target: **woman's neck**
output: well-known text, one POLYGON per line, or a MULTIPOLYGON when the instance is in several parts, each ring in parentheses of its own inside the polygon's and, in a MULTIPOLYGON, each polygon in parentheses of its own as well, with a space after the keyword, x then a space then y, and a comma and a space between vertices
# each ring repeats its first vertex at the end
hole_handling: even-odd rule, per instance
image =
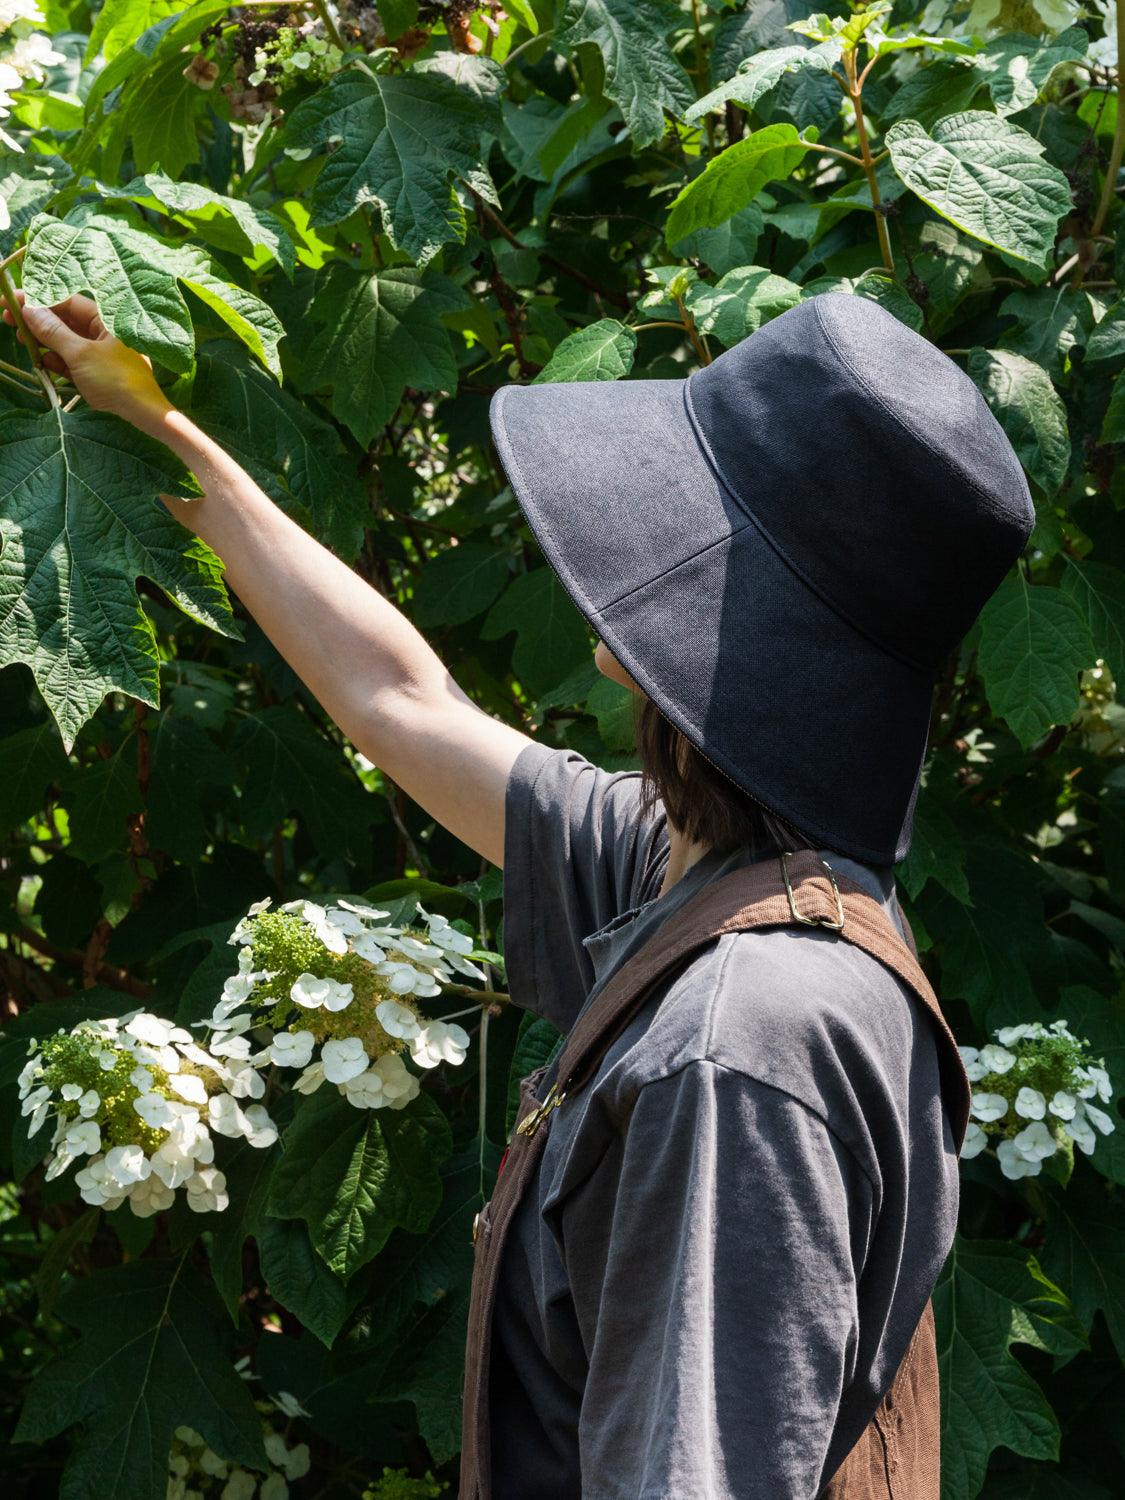
POLYGON ((709 852, 709 845, 687 839, 669 823, 668 827, 669 847, 669 859, 664 879, 659 894, 663 895, 700 859, 709 852))

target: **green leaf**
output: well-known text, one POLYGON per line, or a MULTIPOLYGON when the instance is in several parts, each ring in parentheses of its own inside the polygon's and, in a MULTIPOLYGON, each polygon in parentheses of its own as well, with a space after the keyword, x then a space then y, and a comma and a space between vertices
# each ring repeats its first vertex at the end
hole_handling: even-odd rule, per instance
POLYGON ((932 880, 964 904, 972 904, 967 877, 964 868, 964 843, 951 817, 934 797, 923 793, 915 810, 911 848, 897 874, 912 900, 916 900, 928 881, 932 880))
POLYGON ((210 243, 248 259, 260 248, 291 276, 295 263, 295 249, 289 231, 274 214, 257 208, 241 199, 220 194, 199 183, 173 180, 160 170, 136 178, 122 187, 98 183, 97 190, 101 198, 117 198, 134 202, 142 206, 166 209, 210 243))
POLYGON ((69 764, 60 744, 58 733, 52 721, 46 720, 0 739, 0 832, 6 834, 41 809, 49 784, 67 770, 69 764))
POLYGON ((1021 260, 1043 265, 1054 243, 1057 222, 1071 207, 1070 185, 1062 172, 1044 159, 1045 145, 1023 130, 998 116, 981 111, 964 111, 937 121, 930 135, 916 120, 903 120, 893 125, 884 138, 895 170, 904 183, 934 211, 974 237, 1021 260))
POLYGON ((1015 1341, 1053 1352, 1074 1352, 1083 1342, 1067 1299, 1027 1250, 1005 1241, 970 1241, 958 1235, 933 1292, 942 1410, 942 1447, 943 1493, 970 1496, 979 1492, 992 1450, 1001 1445, 1033 1459, 1057 1458, 1060 1434, 1058 1423, 1039 1386, 1009 1351, 1015 1341))
POLYGON ((234 778, 229 759, 195 718, 164 710, 158 717, 150 738, 151 769, 148 782, 145 830, 149 846, 189 863, 203 858, 210 840, 210 825, 199 797, 184 797, 184 787, 229 786, 234 778))
MULTIPOLYGON (((274 1168, 280 1156, 280 1146, 265 1149, 252 1147, 246 1139, 238 1139, 222 1152, 218 1161, 225 1176, 230 1204, 211 1229, 209 1250, 210 1266, 215 1286, 234 1325, 238 1326, 240 1305, 244 1286, 243 1251, 246 1238, 256 1235, 265 1221, 265 1203, 274 1168)), ((228 957, 227 974, 231 970, 228 957)), ((221 977, 216 988, 221 988, 221 977)))
POLYGON ((394 41, 410 28, 416 24, 418 13, 418 0, 377 0, 377 8, 384 27, 386 37, 388 41, 394 41))
POLYGON ((181 399, 190 401, 192 419, 236 458, 266 492, 291 514, 299 506, 298 520, 307 517, 318 538, 349 562, 357 555, 371 511, 369 499, 355 462, 344 450, 338 429, 297 399, 252 361, 244 347, 228 339, 210 340, 198 356, 190 387, 181 399))
POLYGON ((932 881, 922 893, 921 912, 940 960, 940 990, 945 999, 964 999, 981 1026, 995 1027, 1036 1014, 1037 1007, 1029 971, 1044 941, 1043 903, 1032 861, 1024 854, 995 841, 966 840, 964 866, 971 898, 971 906, 932 881))
POLYGON ((319 733, 308 717, 289 704, 276 704, 242 720, 230 741, 231 756, 239 763, 242 782, 240 813, 244 830, 250 838, 268 838, 286 817, 295 811, 303 818, 318 849, 361 854, 375 813, 376 799, 361 784, 337 747, 319 733))
POLYGON ((469 298, 447 278, 406 268, 359 274, 336 265, 318 290, 311 314, 319 330, 309 347, 301 379, 309 389, 327 388, 333 392, 333 414, 352 431, 360 445, 367 448, 394 413, 407 386, 421 391, 456 390, 458 375, 450 334, 441 320, 442 314, 465 308, 469 298))
POLYGON ((753 263, 764 223, 761 211, 754 203, 714 228, 706 228, 696 231, 670 247, 673 254, 682 259, 698 258, 715 274, 721 276, 730 271, 753 263))
POLYGON ((1061 581, 1063 592, 1073 598, 1084 614, 1094 643, 1095 655, 1106 661, 1116 681, 1125 683, 1125 575, 1121 570, 1106 563, 1080 562, 1066 556, 1066 568, 1061 581))
POLYGON ((266 1218, 256 1231, 262 1274, 269 1292, 327 1347, 331 1347, 349 1313, 349 1297, 344 1283, 314 1249, 307 1227, 297 1219, 266 1218))
POLYGON ((615 380, 627 375, 632 367, 636 344, 636 333, 617 320, 607 318, 598 320, 572 333, 558 345, 544 369, 536 376, 533 383, 600 380, 615 380))
POLYGON ((1125 359, 1125 298, 1120 298, 1106 310, 1090 335, 1086 345, 1085 364, 1108 359, 1125 359))
POLYGON ((634 717, 635 695, 619 683, 600 676, 586 698, 586 708, 596 719, 600 737, 608 750, 628 752, 633 751, 635 742, 634 717))
POLYGON ((266 1468, 260 1421, 248 1388, 231 1366, 220 1306, 209 1283, 182 1257, 145 1259, 96 1273, 72 1286, 59 1305, 60 1316, 80 1330, 81 1340, 71 1354, 50 1361, 36 1378, 28 1394, 14 1440, 41 1444, 77 1423, 83 1424, 62 1479, 59 1500, 165 1500, 168 1483, 168 1455, 174 1430, 183 1423, 196 1429, 221 1458, 253 1468, 266 1468))
POLYGON ((384 230, 392 244, 424 265, 447 242, 464 238, 464 221, 451 193, 454 178, 471 179, 478 188, 485 174, 485 136, 500 134, 495 98, 508 81, 498 66, 487 59, 472 59, 482 83, 480 90, 459 84, 438 70, 416 67, 405 73, 373 75, 359 68, 345 68, 290 113, 285 134, 286 151, 308 154, 335 144, 311 190, 314 225, 337 224, 365 204, 376 204, 382 213, 384 230))
POLYGON ((714 285, 699 281, 690 288, 684 303, 701 333, 712 334, 726 347, 732 346, 802 299, 802 287, 760 266, 745 266, 729 272, 714 285))
POLYGON ((1028 475, 1049 498, 1057 493, 1067 473, 1071 449, 1065 408, 1046 371, 1023 355, 996 349, 972 348, 968 361, 968 373, 977 385, 1003 428, 1028 475))
POLYGON ((137 749, 135 737, 130 736, 122 740, 110 757, 71 768, 63 783, 70 816, 70 853, 86 862, 95 862, 119 847, 127 839, 127 815, 140 811, 144 803, 137 777, 137 749))
POLYGON ((1005 116, 1016 113, 1033 105, 1058 67, 1084 60, 1090 39, 1082 27, 1072 26, 1053 37, 1035 37, 1019 32, 1006 33, 992 38, 974 60, 973 66, 984 75, 998 115, 1005 116))
POLYGON ((538 567, 517 576, 491 608, 480 628, 481 637, 486 640, 497 639, 511 631, 518 632, 511 664, 515 675, 532 697, 539 697, 589 657, 591 648, 585 622, 549 567, 538 567))
POLYGON ((380 1251, 394 1228, 401 1226, 417 1234, 427 1227, 442 1198, 438 1166, 450 1154, 452 1139, 448 1121, 427 1093, 421 1094, 403 1109, 358 1110, 328 1084, 299 1106, 293 1123, 283 1138, 283 1155, 275 1173, 269 1199, 269 1211, 280 1218, 298 1218, 307 1221, 313 1242, 328 1267, 346 1281, 380 1251))
POLYGON ((191 367, 194 345, 192 319, 178 286, 180 282, 209 306, 274 374, 281 375, 276 350, 284 329, 274 312, 256 296, 214 274, 207 255, 188 244, 170 244, 122 219, 81 208, 62 221, 40 216, 32 223, 22 281, 30 300, 49 305, 78 292, 93 297, 106 327, 124 342, 175 371, 184 372, 191 367))
POLYGON ((89 1242, 95 1234, 100 1216, 99 1209, 89 1208, 69 1224, 54 1233, 47 1247, 35 1278, 41 1315, 50 1316, 54 1312, 70 1258, 78 1246, 89 1242))
POLYGON ((589 42, 599 50, 605 71, 604 93, 620 107, 636 147, 643 147, 659 140, 665 131, 664 110, 679 116, 695 98, 691 80, 664 40, 670 30, 683 24, 683 16, 673 0, 567 0, 556 30, 556 39, 565 47, 576 47, 589 42))
POLYGON ((1067 287, 1045 288, 1015 291, 1001 302, 999 312, 1017 319, 1017 328, 1005 332, 1000 338, 1000 345, 1042 365, 1055 378, 1063 377, 1071 348, 1085 343, 1094 323, 1093 311, 1088 294, 1067 287))
POLYGON ((764 127, 730 146, 709 161, 701 174, 685 186, 671 204, 666 229, 666 240, 670 245, 703 228, 716 226, 750 204, 767 182, 789 176, 802 159, 812 141, 800 139, 794 125, 783 123, 764 127))
POLYGON ((967 109, 984 86, 984 79, 973 67, 958 59, 940 57, 918 69, 892 94, 880 117, 886 125, 896 120, 911 120, 930 128, 939 118, 967 109))
POLYGON ((551 1022, 528 1011, 523 1014, 510 1066, 505 1113, 505 1134, 510 1137, 518 1112, 520 1100, 520 1085, 523 1079, 538 1067, 549 1062, 565 1040, 551 1022))
POLYGON ((1084 1170, 1080 1162, 1065 1191, 1052 1184, 1047 1191, 1047 1239, 1042 1255, 1043 1269, 1067 1292, 1084 1327, 1091 1328, 1096 1311, 1103 1314, 1119 1358, 1125 1361, 1125 1210, 1121 1193, 1094 1171, 1084 1170))
POLYGON ((222 583, 220 561, 169 514, 156 496, 179 489, 182 472, 166 451, 114 416, 81 407, 75 410, 0 416, 0 663, 27 662, 69 750, 81 725, 95 712, 106 693, 116 688, 155 706, 160 692, 154 629, 139 603, 133 581, 140 574, 152 580, 189 616, 229 636, 240 638, 222 583))
POLYGON ((9 254, 15 247, 24 231, 36 216, 72 177, 70 166, 60 156, 24 153, 0 155, 0 209, 6 216, 6 223, 0 230, 0 256, 9 254))
POLYGON ((1004 718, 1025 747, 1033 743, 1055 724, 1068 724, 1078 704, 1078 672, 1092 665, 1096 655, 1087 622, 1074 597, 1051 585, 1029 586, 1021 573, 1008 577, 982 610, 978 659, 989 700, 995 712, 1004 718))
POLYGON ((423 629, 463 624, 477 616, 493 602, 509 578, 508 556, 494 546, 473 542, 462 542, 428 561, 414 588, 412 616, 415 624, 423 629))
POLYGON ((831 73, 835 59, 828 48, 793 45, 762 51, 744 62, 737 73, 691 105, 684 115, 685 122, 692 123, 710 111, 723 107, 729 100, 749 110, 787 74, 808 70, 831 73))

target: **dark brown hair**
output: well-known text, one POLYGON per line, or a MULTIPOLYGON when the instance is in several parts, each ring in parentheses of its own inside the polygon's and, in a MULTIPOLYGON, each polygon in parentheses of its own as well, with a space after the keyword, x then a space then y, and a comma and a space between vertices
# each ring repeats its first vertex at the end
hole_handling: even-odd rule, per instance
POLYGON ((670 823, 686 838, 722 852, 746 845, 754 855, 811 846, 811 840, 749 795, 701 753, 661 712, 649 696, 638 692, 634 718, 636 747, 642 770, 641 814, 650 815, 659 799, 670 823))

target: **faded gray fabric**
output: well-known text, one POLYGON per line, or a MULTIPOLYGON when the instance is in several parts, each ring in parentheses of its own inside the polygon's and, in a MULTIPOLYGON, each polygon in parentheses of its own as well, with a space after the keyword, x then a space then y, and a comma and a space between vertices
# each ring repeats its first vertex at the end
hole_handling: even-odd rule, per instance
MULTIPOLYGON (((724 936, 660 988, 613 1044, 591 1082, 553 1114, 541 1163, 512 1224, 494 1318, 490 1404, 495 1500, 812 1500, 861 1431, 896 1369, 953 1239, 958 1200, 957 1157, 940 1098, 936 1047, 925 1010, 881 963, 822 929, 785 929, 724 936)), ((566 1031, 619 964, 704 883, 747 861, 747 852, 706 856, 660 897, 669 848, 663 814, 639 820, 639 774, 605 772, 574 752, 534 744, 522 751, 511 772, 506 799, 505 947, 512 998, 566 1031)), ((834 855, 833 865, 865 886, 898 922, 892 876, 834 855)))

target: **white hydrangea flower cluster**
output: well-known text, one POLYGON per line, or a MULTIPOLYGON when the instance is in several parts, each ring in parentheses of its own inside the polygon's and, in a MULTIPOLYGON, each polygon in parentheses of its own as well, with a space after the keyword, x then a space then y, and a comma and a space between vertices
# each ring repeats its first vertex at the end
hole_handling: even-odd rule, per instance
POLYGON ((1110 1134, 1115 1128, 1115 1118, 1090 1101, 1112 1102, 1115 1093, 1103 1059, 1092 1060, 1085 1049, 1087 1044, 1074 1037, 1064 1019, 1047 1025, 1031 1022, 1001 1028, 993 1033, 996 1040, 979 1049, 968 1045, 959 1048, 972 1085, 971 1114, 960 1156, 967 1159, 977 1156, 987 1147, 990 1135, 1001 1136, 995 1150, 1003 1174, 1011 1180, 1038 1175, 1045 1160, 1068 1148, 1068 1140, 1089 1155, 1095 1150, 1097 1133, 1110 1134))
MULTIPOLYGON (((202 1435, 186 1425, 176 1428, 168 1463, 169 1471, 166 1500, 287 1500, 290 1482, 303 1478, 310 1470, 310 1450, 306 1442, 290 1446, 268 1418, 263 1423, 263 1443, 271 1467, 265 1475, 250 1471, 224 1460, 208 1446, 202 1435)), ((256 1402, 259 1412, 274 1414, 276 1410, 287 1415, 276 1403, 256 1402)))
MULTIPOLYGON (((47 68, 66 61, 64 55, 53 48, 49 37, 37 29, 47 24, 36 0, 0 0, 0 120, 11 113, 12 102, 9 96, 29 81, 44 81, 47 68)), ((0 130, 0 138, 13 145, 4 132, 0 130)))
POLYGON ((33 1138, 52 1117, 55 1126, 45 1161, 48 1181, 81 1160, 75 1179, 84 1202, 113 1211, 127 1200, 135 1216, 148 1217, 173 1205, 177 1189, 183 1188, 188 1207, 197 1212, 221 1211, 229 1206, 224 1175, 214 1166, 214 1133, 244 1137, 253 1147, 269 1147, 277 1138, 277 1129, 261 1103, 265 1081, 248 1060, 248 1043, 234 1036, 203 1047, 185 1029, 151 1013, 137 1010, 118 1018, 89 1019, 31 1045, 31 1056, 18 1077, 21 1109, 33 1138))
POLYGON ((228 939, 240 947, 239 972, 229 978, 209 1020, 212 1050, 223 1049, 252 1030, 269 1038, 256 1053, 244 1052, 253 1068, 300 1069, 292 1088, 307 1095, 329 1082, 356 1108, 403 1108, 420 1093, 419 1078, 405 1067, 404 1050, 421 1069, 464 1062, 471 1038, 454 1021, 424 1018, 415 1001, 437 995, 459 973, 483 982, 486 973, 468 956, 476 950, 473 940, 441 915, 417 908, 427 931, 386 923, 391 913, 342 897, 325 905, 302 897, 271 910, 271 898, 253 904, 228 939))

